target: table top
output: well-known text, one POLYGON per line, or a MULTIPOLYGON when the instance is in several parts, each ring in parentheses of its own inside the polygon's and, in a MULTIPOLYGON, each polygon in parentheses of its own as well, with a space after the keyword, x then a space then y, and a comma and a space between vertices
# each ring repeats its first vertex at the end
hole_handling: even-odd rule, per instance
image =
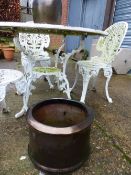
POLYGON ((3 85, 7 85, 7 84, 15 82, 23 77, 23 76, 22 72, 12 69, 0 69, 0 86, 3 85))
POLYGON ((0 31, 3 31, 14 32, 14 34, 19 32, 36 33, 56 34, 61 35, 80 35, 84 36, 93 35, 98 35, 103 36, 108 35, 108 33, 104 31, 87 28, 79 27, 66 26, 62 25, 44 24, 35 23, 31 22, 0 22, 0 31))

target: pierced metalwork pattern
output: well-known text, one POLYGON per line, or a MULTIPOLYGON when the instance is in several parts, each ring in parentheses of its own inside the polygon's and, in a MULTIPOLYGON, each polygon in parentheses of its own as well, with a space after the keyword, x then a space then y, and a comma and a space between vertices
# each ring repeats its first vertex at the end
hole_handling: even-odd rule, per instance
POLYGON ((44 48, 48 48, 50 43, 50 39, 49 35, 39 34, 22 33, 21 33, 19 35, 19 41, 22 49, 24 50, 24 54, 25 54, 31 57, 32 59, 36 60, 38 59, 39 61, 41 56, 42 57, 41 60, 42 60, 47 57, 49 57, 49 56, 48 52, 44 51, 44 48))
POLYGON ((96 47, 98 51, 101 51, 102 53, 99 59, 103 60, 104 62, 109 63, 113 61, 116 54, 117 54, 122 43, 124 38, 127 31, 128 25, 126 22, 118 22, 111 26, 107 29, 106 30, 107 34, 108 32, 108 36, 104 37, 100 37, 100 39, 99 39, 96 47))

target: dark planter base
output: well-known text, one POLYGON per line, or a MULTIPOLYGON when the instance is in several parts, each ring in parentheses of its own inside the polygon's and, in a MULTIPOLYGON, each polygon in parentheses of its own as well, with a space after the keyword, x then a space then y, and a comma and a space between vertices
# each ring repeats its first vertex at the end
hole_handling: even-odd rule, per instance
POLYGON ((84 164, 87 159, 80 160, 82 161, 80 162, 75 165, 71 167, 60 169, 57 168, 57 169, 49 167, 44 166, 40 164, 35 160, 34 159, 32 155, 31 156, 31 151, 28 145, 28 152, 30 159, 36 168, 40 170, 42 172, 47 173, 51 175, 56 175, 60 174, 58 175, 62 174, 65 175, 63 174, 71 173, 78 169, 84 164))
POLYGON ((42 172, 51 174, 56 175, 69 173, 77 169, 89 158, 90 150, 90 133, 91 125, 93 121, 93 117, 92 110, 83 104, 79 102, 71 100, 61 99, 51 99, 39 103, 30 108, 27 114, 27 119, 29 126, 30 141, 28 148, 29 156, 33 163, 36 167, 38 169, 42 172))

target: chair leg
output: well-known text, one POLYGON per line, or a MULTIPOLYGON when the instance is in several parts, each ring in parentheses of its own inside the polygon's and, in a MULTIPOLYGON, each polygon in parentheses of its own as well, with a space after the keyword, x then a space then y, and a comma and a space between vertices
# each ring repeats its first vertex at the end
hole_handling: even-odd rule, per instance
POLYGON ((109 95, 108 88, 109 82, 111 78, 112 74, 112 68, 108 68, 107 70, 105 67, 104 72, 104 76, 107 78, 105 86, 105 90, 107 99, 109 103, 112 103, 113 102, 111 97, 109 95))
POLYGON ((31 76, 28 80, 27 78, 27 82, 25 92, 23 94, 23 106, 20 112, 18 112, 15 116, 15 118, 18 118, 22 116, 27 112, 28 108, 28 103, 29 97, 31 94, 31 88, 32 82, 32 78, 31 76))
POLYGON ((41 171, 40 170, 39 175, 47 175, 41 171))
POLYGON ((97 79, 100 69, 100 67, 98 67, 98 64, 94 70, 93 68, 92 77, 92 89, 91 90, 95 92, 96 92, 96 89, 97 79))
POLYGON ((78 65, 76 63, 75 72, 76 70, 76 75, 75 80, 73 85, 70 89, 70 92, 74 89, 78 80, 79 72, 78 65))
POLYGON ((65 74, 61 73, 58 77, 58 84, 57 82, 58 88, 61 92, 62 91, 67 94, 68 99, 71 99, 70 93, 70 89, 68 80, 65 74))
POLYGON ((2 112, 6 112, 4 113, 9 112, 11 111, 9 109, 6 105, 5 99, 6 93, 6 86, 8 85, 0 85, 0 111, 2 112))
POLYGON ((53 90, 54 86, 51 81, 50 78, 50 76, 46 76, 46 78, 49 84, 51 90, 52 88, 53 90))
POLYGON ((71 100, 70 91, 69 83, 66 77, 64 77, 64 79, 66 83, 66 90, 65 91, 69 100, 70 98, 71 100))
POLYGON ((91 90, 95 92, 96 92, 96 86, 97 80, 97 76, 93 76, 92 83, 92 89, 91 90))
POLYGON ((26 93, 23 94, 23 106, 21 110, 20 109, 20 113, 19 111, 16 115, 15 113, 15 118, 18 118, 24 115, 26 112, 28 108, 27 104, 28 104, 29 97, 29 93, 27 91, 29 90, 27 90, 26 93))
POLYGON ((26 91, 23 95, 23 106, 20 112, 18 112, 15 116, 15 118, 18 118, 22 116, 27 112, 28 108, 28 103, 30 92, 29 87, 26 87, 26 91))
POLYGON ((83 74, 83 88, 81 97, 80 102, 81 102, 85 103, 85 99, 86 95, 89 82, 89 81, 91 77, 90 75, 83 74))
POLYGON ((21 108, 23 109, 19 110, 21 111, 15 114, 15 118, 18 118, 24 115, 26 111, 24 107, 21 108))
POLYGON ((7 109, 7 105, 6 104, 5 99, 1 102, 2 104, 3 109, 7 109))
POLYGON ((4 100, 0 102, 1 104, 0 103, 1 108, 1 112, 5 113, 9 113, 10 111, 9 107, 7 107, 5 100, 4 98, 4 100))

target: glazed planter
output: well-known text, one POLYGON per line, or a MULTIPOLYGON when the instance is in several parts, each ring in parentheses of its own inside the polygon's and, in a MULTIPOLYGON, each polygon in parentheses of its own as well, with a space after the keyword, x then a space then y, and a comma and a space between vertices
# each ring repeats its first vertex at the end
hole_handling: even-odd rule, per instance
POLYGON ((62 4, 61 0, 33 0, 32 10, 33 14, 33 21, 36 23, 41 23, 56 24, 60 24, 61 22, 62 8, 62 4))
POLYGON ((4 56, 3 51, 0 47, 0 59, 4 59, 4 56))
POLYGON ((2 49, 4 56, 5 59, 9 61, 12 61, 14 57, 15 48, 14 50, 14 48, 10 48, 6 47, 2 49))
POLYGON ((2 44, 0 44, 0 59, 4 58, 3 57, 2 44))
POLYGON ((63 174, 71 172, 80 167, 85 161, 89 157, 90 149, 90 133, 91 125, 93 121, 93 116, 92 111, 88 107, 81 103, 76 101, 63 99, 52 99, 43 101, 35 105, 29 109, 27 115, 27 119, 29 126, 29 146, 28 148, 29 156, 36 168, 45 173, 54 174, 58 175, 59 174, 63 174))

